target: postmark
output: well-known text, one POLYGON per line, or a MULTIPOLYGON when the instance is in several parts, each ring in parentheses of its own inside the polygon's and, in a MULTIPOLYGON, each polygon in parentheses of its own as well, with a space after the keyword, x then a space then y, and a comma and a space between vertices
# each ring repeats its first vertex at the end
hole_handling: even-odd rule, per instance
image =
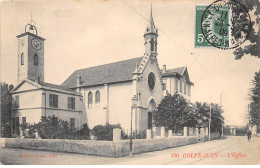
POLYGON ((240 3, 236 1, 232 0, 219 0, 214 2, 206 8, 201 18, 201 31, 203 36, 208 43, 212 46, 216 47, 220 49, 231 49, 235 48, 239 46, 245 42, 250 33, 251 27, 251 19, 247 9, 240 3))

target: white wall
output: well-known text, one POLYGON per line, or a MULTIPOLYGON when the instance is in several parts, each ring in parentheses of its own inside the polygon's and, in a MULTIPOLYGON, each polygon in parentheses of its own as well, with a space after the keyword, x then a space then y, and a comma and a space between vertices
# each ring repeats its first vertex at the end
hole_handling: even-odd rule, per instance
MULTIPOLYGON (((75 128, 82 128, 82 112, 78 112, 68 111, 61 110, 47 109, 46 112, 46 116, 51 116, 56 115, 54 116, 59 118, 57 119, 62 119, 62 120, 70 122, 70 118, 75 118, 75 128)), ((43 114, 45 114, 44 110, 43 109, 43 114)))
POLYGON ((178 81, 177 87, 178 89, 178 94, 183 96, 185 99, 190 101, 191 100, 191 96, 192 86, 186 83, 185 78, 183 77, 180 79, 177 78, 172 76, 173 77, 164 77, 163 80, 166 85, 166 90, 167 90, 169 94, 173 95, 175 94, 176 84, 175 80, 177 79, 178 81), (186 95, 184 92, 185 87, 184 86, 185 82, 186 84, 186 95), (190 86, 190 96, 188 93, 188 86, 190 86), (182 84, 182 93, 180 90, 180 84, 182 84))
POLYGON ((83 99, 81 96, 77 95, 70 94, 47 90, 48 91, 38 90, 32 90, 35 89, 39 89, 25 82, 16 92, 16 93, 11 94, 14 99, 16 95, 19 95, 19 108, 15 110, 14 108, 11 116, 15 117, 19 117, 20 124, 22 121, 22 117, 26 117, 26 122, 29 123, 37 123, 41 120, 41 116, 50 116, 54 115, 60 119, 68 121, 70 121, 70 118, 75 118, 75 126, 77 127, 82 124, 83 106, 83 99), (54 94, 58 95, 58 108, 54 108, 49 106, 49 94, 54 94), (75 99, 75 109, 68 109, 68 97, 74 97, 75 99), (46 95, 46 106, 45 103, 45 93, 46 95))
POLYGON ((108 85, 109 89, 109 118, 110 124, 116 124, 120 123, 124 131, 129 133, 130 131, 131 117, 131 108, 132 102, 131 104, 131 99, 134 95, 133 88, 133 82, 131 81, 132 82, 120 83, 116 84, 112 84, 108 85))
POLYGON ((82 93, 84 96, 85 110, 83 123, 88 123, 89 128, 92 129, 94 126, 99 125, 105 125, 107 120, 106 116, 107 100, 105 86, 103 85, 99 86, 98 86, 87 88, 82 89, 82 93), (88 106, 88 94, 91 90, 92 94, 92 106, 90 109, 88 106), (95 102, 95 95, 96 91, 100 91, 100 102, 98 103, 95 102))

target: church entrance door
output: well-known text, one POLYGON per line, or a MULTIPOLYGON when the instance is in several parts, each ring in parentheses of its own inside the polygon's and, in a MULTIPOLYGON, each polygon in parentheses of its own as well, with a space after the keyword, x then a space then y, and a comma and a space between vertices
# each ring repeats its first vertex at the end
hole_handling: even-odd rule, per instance
POLYGON ((153 113, 156 109, 156 105, 154 100, 153 99, 151 100, 150 101, 148 105, 148 129, 152 129, 153 121, 153 116, 152 118, 153 113))

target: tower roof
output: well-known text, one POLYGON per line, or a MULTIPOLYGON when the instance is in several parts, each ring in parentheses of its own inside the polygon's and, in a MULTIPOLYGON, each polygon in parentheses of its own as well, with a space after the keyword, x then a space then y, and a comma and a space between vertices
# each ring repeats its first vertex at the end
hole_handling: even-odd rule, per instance
POLYGON ((145 34, 152 33, 158 33, 158 31, 156 27, 155 26, 152 14, 152 3, 151 5, 151 9, 149 22, 147 27, 145 31, 145 34))

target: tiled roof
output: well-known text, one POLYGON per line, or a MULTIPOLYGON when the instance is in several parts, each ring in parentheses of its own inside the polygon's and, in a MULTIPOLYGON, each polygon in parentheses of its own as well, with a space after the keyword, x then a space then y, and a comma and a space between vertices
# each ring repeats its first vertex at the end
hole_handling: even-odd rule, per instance
POLYGON ((49 83, 43 82, 38 83, 43 86, 46 86, 47 87, 56 89, 65 91, 77 93, 76 91, 63 86, 49 83))
POLYGON ((130 59, 112 63, 93 67, 82 69, 77 70, 72 73, 62 84, 61 86, 64 86, 68 88, 75 88, 76 86, 77 76, 81 76, 81 80, 82 82, 81 86, 91 86, 101 84, 105 84, 125 81, 132 80, 133 74, 135 70, 136 66, 136 64, 139 65, 144 57, 138 57, 136 58, 130 59))
MULTIPOLYGON (((182 76, 185 69, 185 67, 177 67, 179 68, 168 69, 167 68, 166 73, 162 73, 163 76, 171 74, 175 74, 176 73, 180 75, 181 76, 182 76)), ((163 72, 163 70, 160 71, 163 72)))
MULTIPOLYGON (((162 76, 162 77, 175 76, 180 77, 184 75, 185 74, 184 72, 186 68, 187 67, 177 67, 179 68, 168 69, 167 68, 165 73, 164 74, 162 69, 161 68, 162 76)), ((187 74, 186 78, 187 82, 191 84, 192 85, 194 85, 194 83, 190 81, 189 77, 187 74)), ((188 71, 186 72, 188 73, 188 71)))
POLYGON ((24 84, 23 83, 27 82, 28 83, 38 88, 49 90, 51 90, 67 93, 79 95, 81 95, 81 93, 76 92, 76 91, 63 86, 58 85, 44 82, 39 82, 39 83, 35 81, 28 79, 23 80, 18 86, 16 86, 12 91, 12 93, 15 93, 20 86, 24 84))

